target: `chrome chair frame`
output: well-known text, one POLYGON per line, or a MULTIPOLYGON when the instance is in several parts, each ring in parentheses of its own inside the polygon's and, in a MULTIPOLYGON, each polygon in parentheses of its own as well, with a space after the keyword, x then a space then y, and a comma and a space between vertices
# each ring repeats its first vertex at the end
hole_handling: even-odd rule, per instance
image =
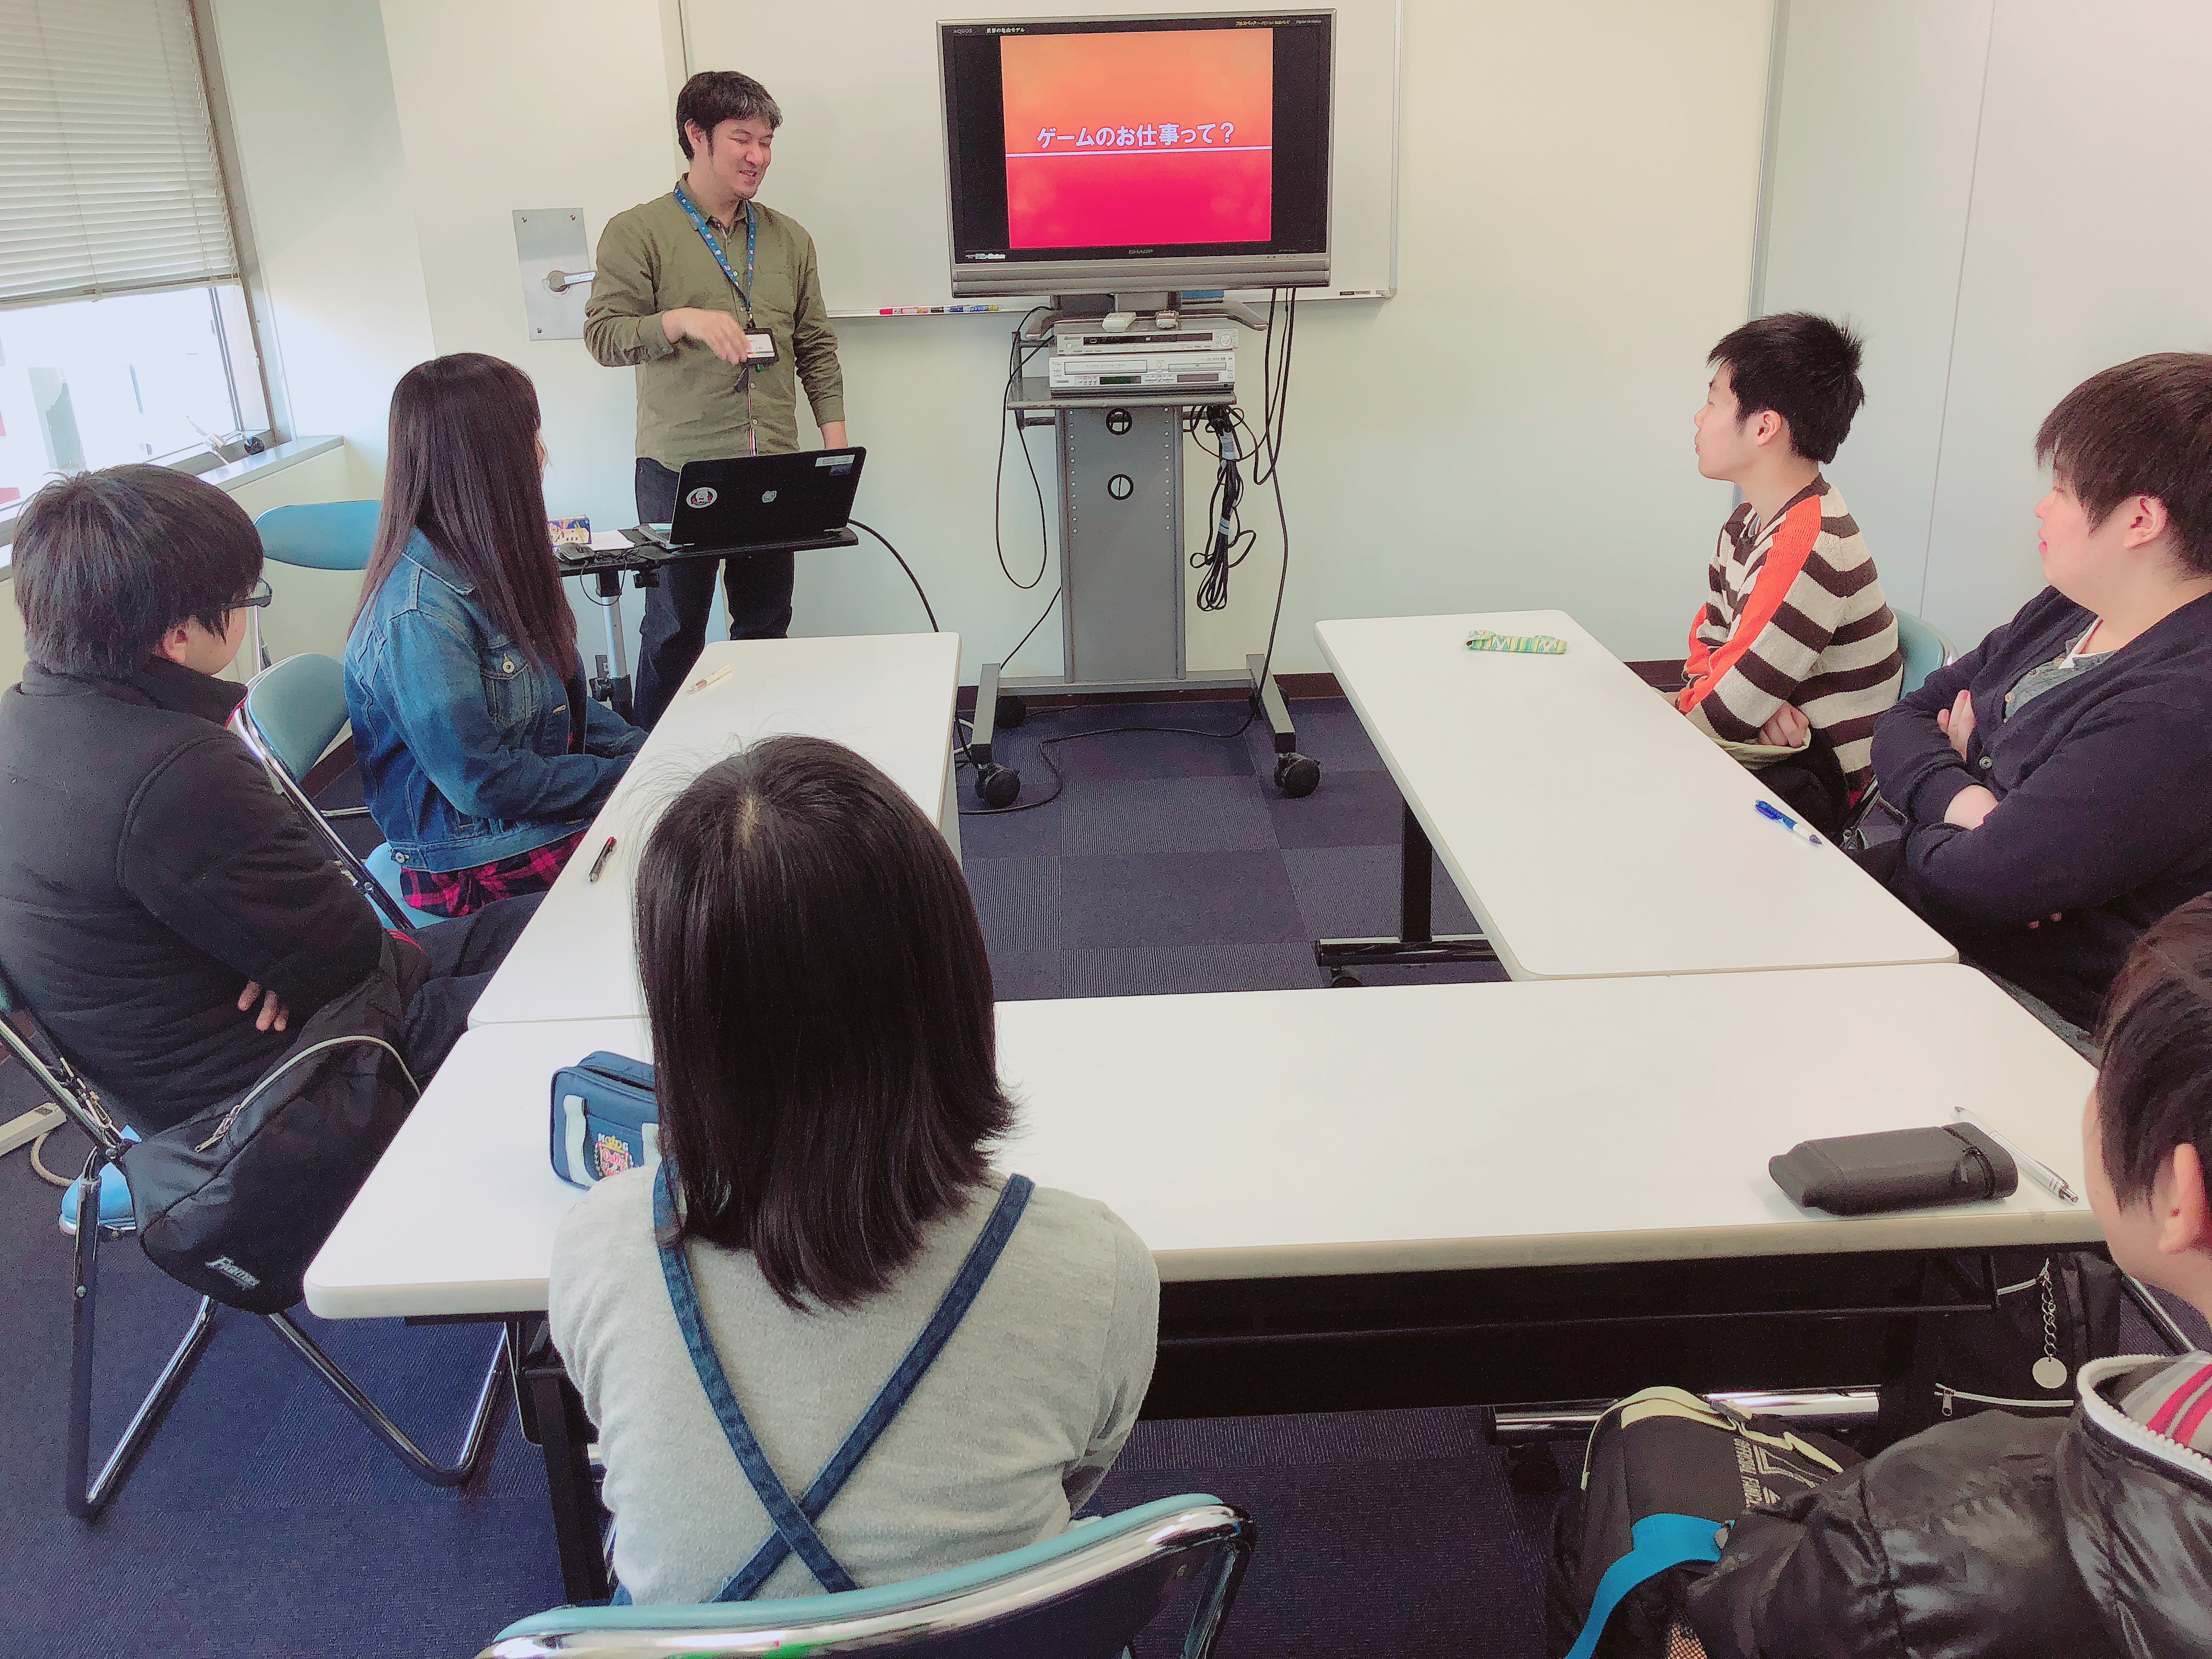
MULTIPOLYGON (((94 1143, 77 1187, 74 1224, 70 1370, 64 1471, 65 1506, 78 1520, 94 1521, 112 1501, 198 1362, 216 1331, 218 1304, 204 1295, 183 1336, 95 1475, 91 1474, 91 1416, 100 1242, 136 1231, 136 1224, 103 1224, 100 1217, 101 1178, 108 1165, 118 1165, 128 1142, 94 1090, 0 976, 0 1040, 49 1097, 94 1143)), ((515 1375, 516 1331, 504 1327, 472 1411, 458 1459, 452 1464, 439 1464, 386 1416, 286 1313, 261 1316, 315 1374, 417 1478, 434 1486, 460 1486, 476 1475, 496 1440, 500 1376, 515 1375)))
POLYGON ((949 1593, 935 1590, 930 1578, 915 1580, 910 1599, 869 1590, 779 1603, 774 1601, 629 1609, 627 1628, 605 1623, 609 1609, 562 1609, 526 1621, 544 1628, 496 1639, 477 1659, 748 1659, 781 1653, 823 1656, 899 1652, 978 1654, 1000 1651, 991 1643, 992 1627, 1066 1602, 1120 1576, 1172 1565, 1172 1578, 1206 1568, 1182 1649, 1183 1659, 1211 1659, 1256 1542, 1256 1526, 1241 1510, 1219 1503, 1194 1503, 1176 1514, 1028 1568, 1009 1568, 1004 1575, 949 1593), (878 1606, 850 1615, 806 1616, 862 1596, 878 1606))
MULTIPOLYGON (((393 927, 405 933, 418 931, 418 921, 387 890, 337 834, 328 817, 307 794, 301 782, 276 756, 273 746, 249 711, 249 701, 241 701, 227 724, 261 764, 277 792, 289 800, 321 838, 346 878, 393 927)), ((247 681, 249 695, 253 686, 278 664, 264 668, 247 681)))

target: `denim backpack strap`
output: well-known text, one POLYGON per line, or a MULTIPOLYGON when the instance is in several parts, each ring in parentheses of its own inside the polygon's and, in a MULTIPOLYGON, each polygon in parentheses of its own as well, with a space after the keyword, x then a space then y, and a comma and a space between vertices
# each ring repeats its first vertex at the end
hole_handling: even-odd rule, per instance
POLYGON ((700 1315, 696 1289, 684 1248, 674 1228, 672 1162, 664 1158, 654 1182, 654 1224, 665 1281, 695 1370, 741 1469, 763 1505, 778 1536, 771 1541, 797 1553, 826 1591, 838 1592, 859 1588, 825 1547, 806 1516, 801 1513, 764 1455, 735 1396, 700 1315))
MULTIPOLYGON (((813 1537, 810 1521, 822 1514, 906 1402, 969 1310, 1002 1253, 1035 1188, 1028 1177, 1011 1175, 992 1213, 935 1311, 888 1381, 799 1502, 813 1537)), ((749 1601, 795 1547, 781 1526, 714 1599, 718 1601, 749 1601)), ((839 1566, 843 1585, 833 1585, 816 1569, 817 1578, 829 1589, 855 1587, 839 1566)))
POLYGON ((949 1290, 891 1376, 830 1461, 796 1504, 767 1461, 734 1396, 699 1315, 696 1292, 684 1248, 675 1237, 671 1163, 664 1159, 655 1181, 654 1219, 665 1281, 694 1364, 742 1469, 769 1516, 775 1532, 713 1599, 717 1601, 748 1601, 792 1553, 796 1553, 826 1591, 838 1592, 859 1588, 823 1544, 811 1523, 829 1505, 908 1399, 972 1306, 1025 1209, 1035 1186, 1025 1176, 1012 1176, 949 1290))

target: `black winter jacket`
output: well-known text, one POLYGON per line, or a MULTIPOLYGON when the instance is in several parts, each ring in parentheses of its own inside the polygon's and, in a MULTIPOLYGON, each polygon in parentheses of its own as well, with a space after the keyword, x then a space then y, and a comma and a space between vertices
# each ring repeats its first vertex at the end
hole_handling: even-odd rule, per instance
POLYGON ((1990 1412, 1910 1437, 1841 1478, 1739 1521, 1716 1570, 1690 1588, 1687 1616, 1711 1659, 2167 1659, 2212 1654, 2212 1461, 2131 1420, 2112 1401, 2135 1368, 2167 1363, 2126 1357, 2094 1361, 2079 1372, 2081 1401, 2070 1420, 2027 1419, 1990 1412))
POLYGON ((2039 696, 2008 720, 2002 713, 2006 694, 2027 671, 2065 653, 2091 625, 2092 612, 2047 588, 2007 623, 1881 718, 1872 746, 1881 793, 1909 822, 1893 890, 1980 964, 2030 990, 2075 1022, 2087 1026, 2136 936, 2170 910, 2212 888, 2212 596, 2199 599, 2164 618, 2098 667, 2039 696), (1943 822, 1952 798, 1973 783, 1990 788, 2001 805, 1972 832, 1943 822), (1971 690, 1977 724, 1963 761, 1936 724, 1961 690, 1971 690))
POLYGON ((82 678, 28 666, 20 684, 0 694, 0 968, 125 1121, 148 1133, 185 1119, 251 1085, 324 1004, 380 969, 383 933, 376 918, 224 722, 242 695, 238 686, 160 660, 125 684, 82 678), (274 991, 289 1007, 290 1033, 260 1032, 235 1004, 248 981, 274 991))

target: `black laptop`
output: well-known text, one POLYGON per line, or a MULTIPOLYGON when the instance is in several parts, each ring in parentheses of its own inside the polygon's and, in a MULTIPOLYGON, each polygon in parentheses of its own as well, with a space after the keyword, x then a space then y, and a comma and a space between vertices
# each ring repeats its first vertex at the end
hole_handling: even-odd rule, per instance
POLYGON ((846 529, 865 460, 865 447, 689 462, 681 468, 672 520, 664 533, 659 526, 641 526, 641 533, 676 553, 695 549, 742 549, 837 536, 846 529))

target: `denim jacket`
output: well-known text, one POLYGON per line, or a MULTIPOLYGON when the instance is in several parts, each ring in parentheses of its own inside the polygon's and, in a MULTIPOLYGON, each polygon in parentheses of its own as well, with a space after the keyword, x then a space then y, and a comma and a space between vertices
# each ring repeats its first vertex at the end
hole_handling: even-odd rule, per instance
POLYGON ((492 622, 468 581, 417 531, 354 628, 344 657, 346 690, 365 801, 399 866, 440 872, 481 866, 544 846, 588 825, 647 735, 605 706, 586 697, 580 673, 563 678, 539 667, 492 622), (584 753, 570 754, 572 701, 586 710, 584 753))

